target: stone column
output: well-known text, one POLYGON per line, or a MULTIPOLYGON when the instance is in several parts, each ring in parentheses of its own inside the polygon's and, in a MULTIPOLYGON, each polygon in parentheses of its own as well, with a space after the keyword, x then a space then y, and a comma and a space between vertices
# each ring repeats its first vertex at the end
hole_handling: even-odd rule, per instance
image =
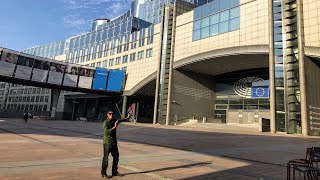
POLYGON ((303 14, 303 4, 302 0, 296 0, 297 6, 297 14, 298 44, 298 49, 299 55, 298 53, 299 63, 299 71, 300 91, 301 112, 301 120, 302 134, 305 136, 309 135, 308 130, 308 110, 306 92, 306 86, 305 65, 304 38, 303 14))
POLYGON ((56 116, 56 111, 59 98, 61 91, 61 90, 52 89, 51 92, 51 118, 55 118, 56 116))
POLYGON ((126 116, 127 101, 127 96, 123 96, 122 113, 121 111, 122 115, 121 113, 121 118, 125 118, 126 116))
POLYGON ((274 48, 274 41, 273 36, 274 32, 273 15, 273 0, 269 0, 269 69, 270 89, 270 129, 271 133, 275 133, 276 131, 276 104, 275 106, 276 101, 275 78, 275 67, 274 48))
POLYGON ((136 109, 135 116, 134 123, 138 122, 139 114, 139 104, 141 104, 137 102, 136 105, 136 109))

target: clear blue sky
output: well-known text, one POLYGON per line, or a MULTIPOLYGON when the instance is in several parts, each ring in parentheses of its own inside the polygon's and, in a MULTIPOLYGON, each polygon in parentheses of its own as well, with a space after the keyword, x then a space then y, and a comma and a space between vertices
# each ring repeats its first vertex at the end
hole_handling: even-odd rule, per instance
POLYGON ((93 20, 97 18, 112 18, 121 14, 129 9, 131 0, 0 0, 1 13, 0 32, 0 46, 16 50, 23 50, 38 45, 42 45, 57 41, 63 40, 71 36, 90 31, 93 20))

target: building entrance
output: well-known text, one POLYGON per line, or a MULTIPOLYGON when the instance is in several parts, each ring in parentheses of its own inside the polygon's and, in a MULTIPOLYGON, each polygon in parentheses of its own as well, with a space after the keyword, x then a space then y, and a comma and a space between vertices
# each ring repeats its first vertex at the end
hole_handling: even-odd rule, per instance
POLYGON ((216 77, 215 102, 215 118, 220 120, 220 122, 226 123, 249 124, 254 124, 259 123, 259 118, 270 118, 270 109, 269 92, 268 88, 261 88, 255 89, 254 84, 268 82, 268 69, 254 69, 256 70, 251 70, 235 72, 222 75, 216 77))

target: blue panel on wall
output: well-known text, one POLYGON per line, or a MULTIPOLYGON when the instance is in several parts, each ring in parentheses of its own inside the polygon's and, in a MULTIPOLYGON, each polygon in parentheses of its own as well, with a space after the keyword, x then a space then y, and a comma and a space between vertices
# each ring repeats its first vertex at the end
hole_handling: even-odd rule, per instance
POLYGON ((106 90, 108 75, 108 69, 102 68, 97 67, 95 73, 93 81, 93 85, 92 89, 102 90, 106 90))
POLYGON ((122 90, 124 80, 125 76, 125 71, 121 70, 110 70, 109 72, 109 76, 108 80, 107 89, 109 91, 117 92, 121 92, 122 90))
POLYGON ((257 99, 262 98, 260 99, 265 99, 269 98, 269 87, 267 86, 253 86, 251 91, 252 95, 252 96, 253 99, 257 99))

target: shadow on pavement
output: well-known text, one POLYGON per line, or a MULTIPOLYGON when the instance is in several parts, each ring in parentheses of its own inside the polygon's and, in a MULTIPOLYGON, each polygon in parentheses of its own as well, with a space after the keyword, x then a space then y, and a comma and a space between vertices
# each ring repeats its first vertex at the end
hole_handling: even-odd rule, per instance
MULTIPOLYGON (((215 172, 187 178, 184 180, 204 179, 285 179, 286 171, 285 166, 287 161, 291 159, 304 157, 306 147, 320 146, 318 138, 308 138, 289 136, 272 136, 269 134, 251 134, 227 132, 205 132, 192 130, 148 127, 126 124, 122 124, 118 131, 118 137, 120 141, 133 143, 150 145, 186 151, 204 155, 215 156, 248 163, 241 167, 229 169, 221 169, 217 171, 217 168, 213 166, 211 162, 200 162, 190 163, 186 165, 170 167, 144 171, 139 173, 143 173, 158 172, 183 168, 186 169, 198 166, 203 166, 210 169, 215 172)), ((49 135, 96 139, 102 140, 102 123, 92 123, 68 121, 51 121, 31 120, 27 124, 20 120, 7 119, 0 122, 0 134, 13 133, 30 139, 29 134, 49 135)), ((138 173, 128 173, 127 175, 138 173)))

